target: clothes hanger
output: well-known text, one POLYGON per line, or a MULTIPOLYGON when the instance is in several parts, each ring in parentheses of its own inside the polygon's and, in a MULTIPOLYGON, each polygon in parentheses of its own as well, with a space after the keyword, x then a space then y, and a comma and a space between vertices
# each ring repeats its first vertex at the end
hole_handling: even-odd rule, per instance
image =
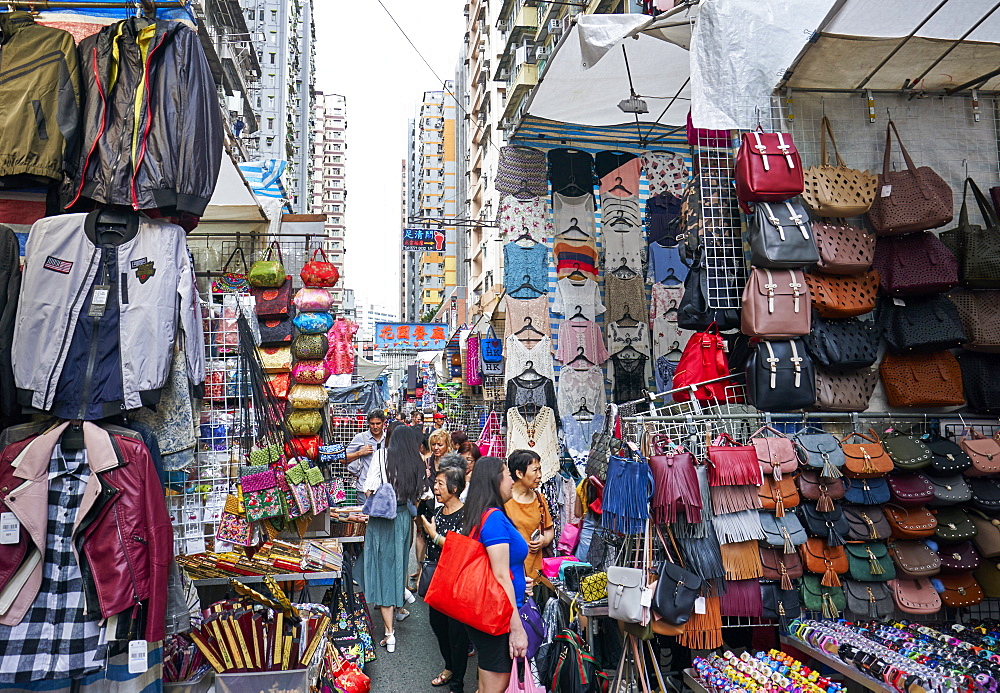
POLYGON ((609 189, 609 193, 617 190, 623 191, 626 195, 630 195, 634 194, 622 185, 623 180, 621 176, 616 176, 615 179, 616 183, 613 187, 609 189))
POLYGON ((543 294, 544 292, 534 287, 530 282, 531 278, 530 275, 525 274, 523 283, 513 291, 508 293, 513 294, 519 293, 523 289, 528 289, 534 292, 539 295, 543 294))
POLYGON ((623 210, 617 210, 617 216, 608 222, 608 225, 612 227, 617 232, 622 233, 626 233, 636 225, 626 218, 623 210), (618 231, 616 227, 621 225, 624 225, 630 228, 623 231, 618 231))
POLYGON ((580 267, 580 263, 573 263, 574 269, 566 278, 571 280, 575 279, 579 281, 585 281, 590 278, 581 272, 580 267))
POLYGON ((582 312, 582 305, 576 305, 576 313, 569 317, 568 320, 571 321, 575 320, 579 318, 583 320, 587 320, 587 318, 582 312))
POLYGON ((528 181, 526 178, 522 178, 522 187, 515 192, 514 196, 520 199, 527 198, 536 197, 529 187, 528 185, 528 181))
POLYGON ((529 331, 533 332, 543 337, 544 337, 544 333, 539 330, 533 326, 533 319, 529 316, 525 316, 524 320, 525 322, 524 326, 514 333, 515 335, 519 335, 529 331))
POLYGON ((627 361, 633 361, 633 362, 646 357, 643 353, 639 351, 632 346, 632 337, 626 337, 626 345, 614 355, 623 358, 627 361), (630 357, 623 357, 621 356, 627 352, 633 356, 630 357))
POLYGON ((62 450, 69 452, 75 452, 83 449, 85 446, 81 420, 72 420, 60 437, 60 446, 62 450))
POLYGON ((578 217, 572 217, 570 221, 571 221, 571 226, 564 231, 561 235, 567 235, 571 233, 576 232, 582 234, 586 238, 590 238, 589 234, 581 229, 578 225, 578 217))
POLYGON ((630 305, 625 303, 622 317, 615 322, 622 327, 638 327, 639 321, 633 318, 630 313, 630 305))
POLYGON ((665 284, 672 279, 672 283, 683 283, 676 275, 673 267, 671 266, 667 274, 660 283, 665 284))
POLYGON ((518 242, 522 240, 531 240, 534 244, 534 238, 532 237, 527 225, 522 225, 522 233, 516 238, 515 242, 518 242))
POLYGON ((679 359, 669 359, 669 355, 675 354, 682 355, 683 353, 680 347, 679 341, 675 340, 665 354, 668 358, 668 360, 675 361, 679 359))
POLYGON ((666 319, 671 322, 678 322, 678 308, 676 300, 671 300, 664 314, 666 319))
POLYGON ((544 376, 534 369, 532 360, 527 360, 525 363, 526 368, 517 376, 519 379, 534 380, 544 379, 544 376), (525 378, 526 375, 534 375, 534 378, 525 378))
POLYGON ((592 361, 585 355, 585 348, 581 346, 577 348, 578 354, 572 359, 566 363, 567 366, 571 366, 579 360, 581 359, 591 366, 597 365, 592 361))
POLYGON ((615 275, 616 277, 624 279, 629 279, 639 274, 627 266, 627 258, 621 257, 622 262, 620 266, 611 270, 610 273, 615 275))
POLYGON ((574 418, 579 418, 580 413, 590 414, 592 417, 596 414, 587 407, 587 401, 586 397, 580 397, 580 405, 578 409, 573 414, 574 418))

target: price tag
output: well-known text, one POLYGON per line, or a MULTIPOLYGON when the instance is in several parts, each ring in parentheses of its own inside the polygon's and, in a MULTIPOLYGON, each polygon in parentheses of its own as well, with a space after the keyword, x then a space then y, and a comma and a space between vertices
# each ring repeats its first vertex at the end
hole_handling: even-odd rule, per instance
POLYGON ((695 599, 694 609, 694 613, 703 615, 707 613, 706 602, 706 597, 699 597, 695 599))
POLYGON ((0 513, 0 544, 6 545, 11 544, 17 544, 19 540, 20 522, 13 512, 9 512, 0 513))
POLYGON ((881 189, 880 196, 885 199, 891 195, 892 185, 884 185, 881 189))
POLYGON ((95 285, 91 299, 91 303, 88 313, 88 317, 103 317, 107 306, 110 289, 110 285, 95 285))
POLYGON ((129 642, 128 653, 128 672, 132 674, 142 673, 148 671, 148 648, 146 640, 133 640, 129 642))
POLYGON ((641 606, 646 607, 650 607, 653 594, 654 586, 650 586, 642 590, 641 594, 640 601, 641 606))

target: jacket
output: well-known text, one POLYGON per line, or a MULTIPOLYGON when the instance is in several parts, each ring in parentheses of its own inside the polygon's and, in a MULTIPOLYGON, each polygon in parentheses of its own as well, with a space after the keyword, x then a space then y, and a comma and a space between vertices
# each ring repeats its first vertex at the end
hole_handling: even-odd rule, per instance
MULTIPOLYGON (((168 568, 173 556, 173 534, 161 487, 146 448, 136 439, 108 433, 90 422, 83 423, 84 442, 91 471, 78 512, 72 540, 79 561, 87 612, 106 618, 140 606, 146 610, 145 639, 153 643, 164 637, 168 568)), ((17 544, 0 544, 0 625, 18 625, 37 597, 42 584, 48 507, 48 468, 52 452, 68 422, 63 423, 45 433, 8 446, 0 455, 0 512, 12 512, 21 523, 17 544)))
POLYGON ((11 357, 11 348, 21 281, 20 248, 19 241, 11 228, 0 225, 0 412, 6 419, 21 413, 17 402, 11 357))
POLYGON ((158 208, 171 212, 202 215, 212 195, 220 169, 223 144, 221 109, 216 85, 196 31, 179 22, 160 20, 151 25, 147 19, 133 17, 102 28, 100 32, 81 41, 79 48, 84 94, 80 164, 67 209, 85 197, 101 203, 128 206, 136 210, 158 208))
POLYGON ((159 392, 167 380, 178 327, 184 332, 187 375, 194 386, 203 383, 205 369, 202 321, 193 271, 182 228, 164 221, 134 217, 125 241, 116 246, 96 244, 98 212, 43 218, 33 225, 26 247, 20 297, 15 321, 12 351, 14 378, 21 404, 64 418, 94 420, 159 402, 159 392), (104 312, 93 310, 97 286, 108 287, 104 312))
POLYGON ((28 12, 0 13, 0 188, 32 186, 62 180, 65 174, 73 176, 78 158, 78 138, 81 92, 80 74, 76 46, 72 36, 66 31, 36 24, 28 12))

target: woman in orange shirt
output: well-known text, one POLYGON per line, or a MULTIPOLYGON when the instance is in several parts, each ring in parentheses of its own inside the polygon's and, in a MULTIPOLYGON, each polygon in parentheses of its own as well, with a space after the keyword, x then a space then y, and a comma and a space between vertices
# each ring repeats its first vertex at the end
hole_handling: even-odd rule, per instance
POLYGON ((513 524, 528 543, 529 552, 525 562, 525 576, 533 580, 537 580, 542 565, 543 549, 552 543, 554 536, 554 524, 545 498, 537 489, 541 482, 541 467, 539 455, 529 450, 515 450, 508 456, 507 465, 513 481, 512 498, 505 503, 504 510, 513 524))

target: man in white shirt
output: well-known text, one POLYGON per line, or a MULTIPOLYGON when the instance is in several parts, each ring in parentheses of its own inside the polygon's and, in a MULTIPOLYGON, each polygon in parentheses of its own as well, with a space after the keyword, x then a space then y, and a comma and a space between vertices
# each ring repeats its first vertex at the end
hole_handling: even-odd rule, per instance
POLYGON ((355 479, 356 488, 360 499, 375 450, 382 445, 385 437, 385 414, 380 411, 372 411, 367 417, 368 431, 362 432, 356 435, 348 446, 346 453, 346 460, 348 464, 348 470, 355 479))

